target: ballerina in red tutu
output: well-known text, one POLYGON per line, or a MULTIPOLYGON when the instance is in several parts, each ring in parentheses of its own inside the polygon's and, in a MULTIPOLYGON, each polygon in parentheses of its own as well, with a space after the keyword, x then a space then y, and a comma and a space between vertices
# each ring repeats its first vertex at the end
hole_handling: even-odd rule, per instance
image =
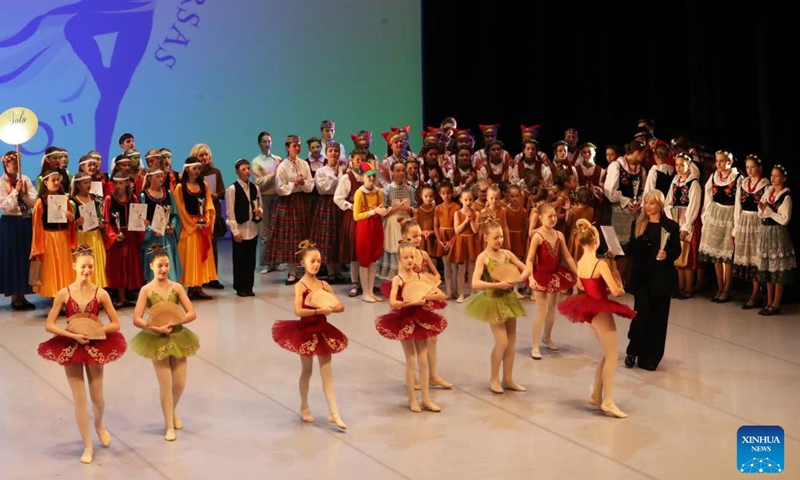
POLYGON ((577 265, 577 273, 586 292, 570 296, 558 305, 559 311, 573 323, 586 323, 592 326, 604 352, 596 370, 592 394, 588 401, 592 405, 599 406, 601 410, 620 418, 628 417, 615 404, 613 395, 614 389, 614 379, 618 354, 616 325, 612 314, 631 319, 636 316, 636 312, 625 305, 607 298, 608 292, 615 296, 620 296, 625 294, 619 273, 605 262, 596 257, 599 240, 598 231, 586 219, 579 219, 574 228, 574 233, 583 250, 583 255, 577 265))
MULTIPOLYGON (((423 236, 421 227, 415 219, 411 218, 404 220, 401 224, 401 231, 402 241, 412 244, 417 250, 415 254, 413 270, 418 273, 426 273, 434 276, 441 285, 441 277, 427 252, 421 248, 423 236)), ((438 335, 427 337, 427 354, 429 369, 429 385, 452 390, 453 384, 443 379, 438 372, 438 335)), ((384 296, 390 298, 392 282, 388 281, 381 284, 381 290, 384 296)), ((428 302, 432 310, 440 310, 446 307, 446 300, 428 302)), ((415 389, 420 390, 420 384, 415 379, 415 389)))
POLYGON ((38 352, 40 356, 64 366, 73 397, 75 415, 84 444, 84 449, 79 461, 85 464, 91 463, 93 458, 93 447, 91 439, 84 373, 88 379, 96 432, 103 446, 111 445, 111 437, 103 422, 105 404, 103 394, 103 379, 104 365, 121 357, 127 348, 126 341, 119 331, 120 327, 117 314, 108 293, 91 282, 95 264, 92 249, 83 243, 73 254, 74 260, 73 266, 77 274, 77 280, 57 292, 53 304, 46 321, 46 331, 56 335, 38 346, 38 352), (91 340, 85 335, 74 333, 56 324, 61 308, 66 305, 67 318, 77 314, 87 313, 97 318, 101 305, 109 319, 109 323, 102 326, 106 338, 102 340, 91 340))
POLYGON ((571 288, 575 285, 577 278, 575 274, 577 267, 567 247, 563 234, 555 229, 557 221, 557 214, 555 209, 550 203, 542 203, 538 210, 539 216, 542 226, 534 231, 530 243, 526 263, 531 272, 529 283, 534 292, 534 297, 538 307, 538 313, 533 325, 533 337, 531 355, 533 359, 540 360, 541 356, 539 345, 540 341, 551 351, 558 351, 558 346, 550 339, 555 319, 556 302, 558 298, 558 294, 571 288), (562 265, 562 258, 569 268, 562 265), (541 337, 544 328, 544 338, 541 337))
POLYGON ((415 272, 415 258, 418 252, 415 246, 407 242, 401 242, 398 247, 399 263, 399 273, 391 279, 390 306, 393 310, 389 313, 378 317, 375 322, 376 328, 380 334, 386 338, 401 341, 406 360, 406 380, 409 398, 409 409, 414 412, 421 412, 415 393, 415 366, 419 363, 419 385, 422 392, 422 407, 433 412, 440 412, 440 408, 429 399, 429 387, 428 339, 441 333, 448 326, 445 318, 432 311, 431 302, 442 301, 446 298, 444 293, 438 289, 418 301, 412 302, 403 299, 403 290, 407 282, 419 278, 419 273, 415 272))
POLYGON ((333 307, 317 308, 307 303, 307 298, 313 291, 324 290, 332 295, 333 291, 328 283, 317 278, 317 274, 322 264, 321 254, 314 244, 307 240, 300 243, 299 259, 306 272, 295 286, 295 314, 301 317, 300 320, 278 320, 273 324, 272 333, 274 341, 283 348, 300 355, 302 369, 300 378, 301 414, 303 422, 314 423, 308 403, 308 395, 310 379, 313 369, 313 357, 318 357, 323 389, 330 411, 328 421, 345 430, 347 426, 340 417, 336 401, 331 364, 331 355, 342 351, 348 346, 348 339, 339 329, 328 323, 326 316, 332 313, 342 313, 345 307, 340 302, 333 307))

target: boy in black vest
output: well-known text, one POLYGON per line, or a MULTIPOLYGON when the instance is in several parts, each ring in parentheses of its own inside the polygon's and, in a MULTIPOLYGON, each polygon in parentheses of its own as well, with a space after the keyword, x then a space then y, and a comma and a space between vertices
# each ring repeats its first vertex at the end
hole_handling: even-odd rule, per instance
POLYGON ((261 221, 262 209, 260 204, 261 194, 259 189, 254 183, 250 182, 250 162, 245 159, 239 159, 235 164, 235 169, 239 179, 226 190, 225 196, 227 215, 227 224, 232 234, 233 286, 237 295, 241 297, 254 296, 253 288, 254 282, 254 271, 256 267, 256 254, 258 239, 258 227, 257 223, 261 221))

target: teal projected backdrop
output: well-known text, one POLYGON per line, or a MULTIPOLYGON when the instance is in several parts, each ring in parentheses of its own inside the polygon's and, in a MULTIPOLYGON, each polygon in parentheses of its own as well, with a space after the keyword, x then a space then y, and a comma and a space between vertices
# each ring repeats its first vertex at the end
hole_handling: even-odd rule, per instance
POLYGON ((174 168, 179 169, 193 144, 208 143, 227 181, 233 181, 232 165, 238 158, 258 155, 257 134, 264 129, 273 135, 273 152, 284 156, 284 135, 319 136, 319 121, 330 118, 336 122, 336 139, 352 150, 349 134, 364 129, 374 132, 373 152, 384 152, 386 145, 379 133, 409 123, 417 132, 422 127, 420 2, 416 0, 339 0, 334 2, 300 0, 37 0, 17 3, 0 16, 0 112, 19 105, 32 109, 38 117, 41 125, 35 137, 23 146, 23 171, 30 176, 38 175, 42 152, 52 144, 70 151, 70 171, 75 171, 79 157, 95 147, 103 154, 105 170, 110 158, 120 153, 118 137, 127 131, 134 134, 138 151, 168 146, 174 153, 174 168))

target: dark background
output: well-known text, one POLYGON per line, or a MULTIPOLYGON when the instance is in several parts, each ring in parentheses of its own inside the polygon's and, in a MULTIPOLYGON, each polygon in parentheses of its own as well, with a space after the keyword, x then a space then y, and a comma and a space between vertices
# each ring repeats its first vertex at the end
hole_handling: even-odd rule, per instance
MULTIPOLYGON (((541 124, 540 148, 552 157, 552 142, 561 139, 568 126, 578 128, 581 142, 590 140, 601 148, 610 143, 621 146, 632 138, 638 118, 649 117, 656 121, 655 136, 667 140, 683 133, 713 151, 727 148, 738 158, 737 167, 744 173, 743 157, 754 152, 765 161, 764 177, 769 177, 771 165, 779 163, 789 168, 789 187, 798 192, 797 141, 798 71, 795 33, 800 27, 785 10, 764 2, 724 3, 717 9, 683 0, 672 2, 596 2, 589 4, 562 2, 518 2, 494 1, 476 5, 458 2, 423 0, 423 116, 426 126, 438 126, 447 115, 457 118, 459 128, 470 128, 480 145, 479 124, 500 124, 499 138, 513 156, 520 151, 520 125, 541 124)), ((790 224, 796 251, 800 251, 800 230, 797 220, 790 224)), ((598 150, 598 163, 605 164, 604 150, 598 150)))

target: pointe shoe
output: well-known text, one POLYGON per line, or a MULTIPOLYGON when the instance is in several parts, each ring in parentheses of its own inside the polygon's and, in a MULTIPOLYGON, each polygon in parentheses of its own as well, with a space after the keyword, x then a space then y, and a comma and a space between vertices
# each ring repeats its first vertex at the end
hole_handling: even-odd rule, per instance
POLYGON ((430 386, 435 386, 440 387, 444 389, 451 389, 453 388, 453 384, 441 378, 435 378, 430 381, 430 386))
POLYGON ((177 437, 176 433, 174 428, 167 428, 166 431, 164 438, 167 441, 175 441, 177 437))
POLYGON ((456 300, 456 303, 463 303, 464 299, 464 297, 463 295, 459 295, 456 300))
POLYGON ((435 413, 441 412, 441 408, 437 405, 431 402, 423 402, 422 405, 424 409, 433 412, 437 412, 435 413))
POLYGON ((615 404, 605 405, 600 404, 600 408, 603 412, 611 414, 618 418, 627 418, 628 415, 621 411, 615 404))
POLYGON ((301 409, 301 417, 303 422, 308 423, 314 423, 314 419, 312 415, 311 414, 310 409, 301 409))
POLYGON ((177 430, 181 430, 183 427, 182 423, 178 416, 174 414, 173 419, 173 425, 176 431, 177 430))
POLYGON ((503 382, 501 386, 505 390, 509 390, 517 392, 526 392, 527 388, 512 381, 513 382, 503 382))
POLYGON ((531 349, 531 357, 536 360, 541 360, 542 358, 540 351, 536 348, 535 347, 531 349))
POLYGON ((100 441, 103 446, 109 446, 111 443, 111 437, 108 431, 103 427, 96 427, 96 432, 98 437, 100 441))
POLYGON ((550 340, 543 340, 542 343, 548 350, 553 351, 559 351, 559 347, 550 340))
POLYGON ((333 413, 328 417, 328 421, 333 424, 334 424, 339 428, 343 430, 344 430, 348 427, 347 426, 341 419, 337 413, 333 413))
POLYGON ((371 295, 364 294, 361 299, 363 302, 370 303, 376 303, 376 302, 375 298, 371 295))
POLYGON ((93 451, 92 447, 89 447, 85 448, 80 458, 80 462, 84 464, 89 464, 92 462, 93 458, 93 451))
POLYGON ((490 381, 489 386, 489 388, 492 393, 499 394, 503 394, 504 392, 503 388, 502 387, 498 382, 494 382, 490 381))

